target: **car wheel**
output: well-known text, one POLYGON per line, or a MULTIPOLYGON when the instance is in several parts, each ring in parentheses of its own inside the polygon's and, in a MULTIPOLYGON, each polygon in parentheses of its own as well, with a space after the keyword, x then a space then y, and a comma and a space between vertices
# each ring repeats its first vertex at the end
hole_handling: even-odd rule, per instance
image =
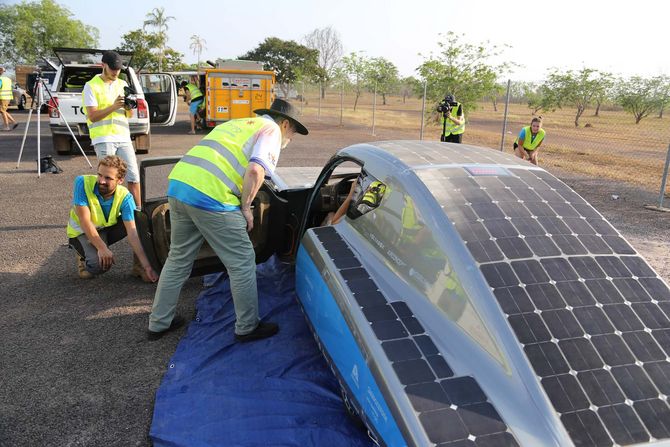
POLYGON ((17 103, 18 110, 24 110, 26 106, 26 99, 25 95, 22 95, 19 100, 18 105, 17 103))

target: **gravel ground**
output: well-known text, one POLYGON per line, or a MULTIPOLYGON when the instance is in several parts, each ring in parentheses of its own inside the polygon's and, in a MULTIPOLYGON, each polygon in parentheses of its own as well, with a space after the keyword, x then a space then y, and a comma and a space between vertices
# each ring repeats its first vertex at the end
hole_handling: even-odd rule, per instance
MULTIPOLYGON (((73 181, 76 175, 93 172, 80 154, 67 157, 53 155, 65 172, 36 176, 36 134, 33 120, 20 167, 16 168, 27 113, 12 112, 22 125, 15 132, 0 134, 0 331, 0 446, 149 446, 148 434, 151 423, 154 397, 167 364, 184 329, 175 332, 154 343, 146 342, 144 336, 155 286, 143 283, 129 275, 132 256, 126 240, 116 244, 117 264, 107 275, 88 281, 79 280, 76 273, 75 255, 66 246, 65 226, 73 181)), ((667 281, 670 276, 670 214, 646 210, 643 205, 658 200, 655 194, 613 183, 575 177, 555 172, 609 219, 667 281)), ((376 138, 365 128, 339 127, 304 119, 311 131, 308 137, 298 136, 282 155, 279 166, 321 166, 339 148, 361 141, 416 138, 414 134, 378 129, 376 138)), ((154 128, 151 156, 181 155, 203 135, 189 136, 185 110, 181 110, 177 124, 170 128, 154 128)), ((178 311, 188 319, 194 316, 194 300, 200 289, 200 280, 191 278, 183 290, 178 311)), ((53 154, 47 120, 42 119, 42 155, 53 154)))

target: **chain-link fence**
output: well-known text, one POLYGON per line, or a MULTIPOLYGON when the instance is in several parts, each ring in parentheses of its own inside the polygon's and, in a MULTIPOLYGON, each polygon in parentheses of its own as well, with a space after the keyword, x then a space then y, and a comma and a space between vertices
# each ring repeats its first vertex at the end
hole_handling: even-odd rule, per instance
MULTIPOLYGON (((657 111, 636 123, 633 116, 616 105, 602 105, 597 113, 593 107, 586 109, 575 126, 577 109, 567 107, 553 111, 541 111, 546 136, 539 153, 540 165, 560 176, 564 174, 578 175, 627 183, 651 191, 659 191, 659 206, 663 205, 665 189, 664 179, 667 175, 667 159, 670 154, 670 117, 660 117, 657 111)), ((372 136, 434 140, 440 140, 441 124, 437 122, 436 104, 416 97, 377 94, 365 91, 358 96, 355 91, 337 85, 327 88, 322 96, 320 84, 297 83, 293 92, 304 115, 332 125, 368 127, 372 136)), ((512 145, 522 127, 529 125, 534 113, 525 102, 506 102, 506 94, 496 102, 480 102, 474 110, 465 110, 467 122, 463 143, 487 147, 513 153, 512 145)), ((427 97, 437 97, 428 92, 427 97)))

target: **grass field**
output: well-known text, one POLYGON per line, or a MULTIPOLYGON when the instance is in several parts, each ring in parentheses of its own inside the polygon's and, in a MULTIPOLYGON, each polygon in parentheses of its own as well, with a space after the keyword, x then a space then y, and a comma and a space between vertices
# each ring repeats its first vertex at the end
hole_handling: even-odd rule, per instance
MULTIPOLYGON (((547 134, 540 153, 540 165, 550 170, 624 182, 652 191, 659 191, 666 156, 670 142, 670 117, 658 118, 656 114, 646 118, 636 125, 633 116, 623 111, 612 108, 601 110, 598 116, 594 116, 594 109, 587 109, 580 119, 580 127, 574 127, 575 110, 570 107, 552 112, 541 112, 547 134)), ((325 99, 319 100, 317 89, 306 87, 302 113, 311 116, 320 116, 323 121, 338 122, 341 118, 343 125, 358 125, 372 128, 373 114, 373 95, 365 92, 359 99, 357 110, 353 110, 355 95, 346 92, 342 98, 339 91, 328 91, 325 99)), ((418 138, 420 133, 422 104, 420 99, 408 98, 404 104, 401 97, 387 96, 387 104, 382 106, 382 97, 378 95, 374 115, 375 129, 388 129, 407 132, 409 138, 418 138)), ((496 112, 490 102, 480 104, 477 110, 466 110, 467 124, 464 143, 500 149, 505 105, 499 102, 496 112)), ((511 153, 514 139, 521 128, 530 122, 532 111, 524 104, 509 104, 504 150, 511 153)), ((437 123, 426 120, 423 139, 438 139, 441 129, 437 123)), ((434 104, 425 104, 428 110, 434 109, 434 104)))

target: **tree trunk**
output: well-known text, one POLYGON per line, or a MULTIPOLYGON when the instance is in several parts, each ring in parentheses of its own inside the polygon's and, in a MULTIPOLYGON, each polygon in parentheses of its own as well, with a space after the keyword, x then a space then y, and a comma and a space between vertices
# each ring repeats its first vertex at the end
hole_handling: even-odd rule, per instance
POLYGON ((406 102, 406 100, 407 94, 403 94, 403 104, 407 103, 406 102))
POLYGON ((577 109, 577 113, 575 117, 575 127, 579 127, 579 120, 584 111, 584 108, 580 107, 577 109))
POLYGON ((639 124, 639 123, 643 117, 643 114, 636 114, 635 117, 636 119, 635 124, 639 124))
POLYGON ((601 106, 601 102, 599 101, 597 101, 596 107, 595 111, 594 116, 598 117, 599 115, 599 110, 601 106))
POLYGON ((358 101, 360 96, 360 92, 357 92, 356 95, 355 101, 353 109, 355 112, 357 107, 357 103, 358 101))
POLYGON ((661 119, 663 118, 664 108, 665 107, 661 107, 659 111, 659 113, 658 118, 661 119))
POLYGON ((325 99, 325 85, 322 84, 321 89, 321 98, 324 99, 325 99))
POLYGON ((499 111, 497 109, 497 98, 493 98, 492 102, 494 111, 495 112, 499 111))
POLYGON ((386 105, 386 98, 385 94, 382 93, 383 103, 383 105, 386 105))

